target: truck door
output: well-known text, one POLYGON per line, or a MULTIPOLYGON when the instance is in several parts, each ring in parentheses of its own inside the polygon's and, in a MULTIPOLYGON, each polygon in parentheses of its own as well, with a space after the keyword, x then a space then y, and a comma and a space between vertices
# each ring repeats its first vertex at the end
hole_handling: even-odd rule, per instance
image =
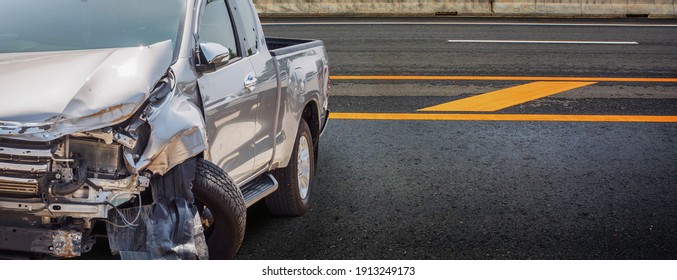
POLYGON ((245 54, 250 60, 256 73, 257 83, 257 88, 259 96, 259 107, 256 128, 254 149, 255 153, 254 168, 258 170, 265 167, 271 160, 273 156, 273 148, 274 144, 273 137, 275 128, 276 114, 278 109, 277 82, 277 75, 275 65, 275 61, 267 50, 261 26, 254 11, 251 0, 230 0, 235 9, 236 19, 240 19, 241 33, 243 36, 242 41, 245 48, 245 54))
POLYGON ((250 60, 243 52, 228 6, 224 0, 208 1, 202 12, 202 16, 199 26, 199 43, 217 43, 229 49, 231 57, 229 63, 218 68, 214 71, 205 72, 197 79, 204 105, 209 145, 209 159, 222 168, 232 177, 237 185, 252 175, 254 166, 254 134, 256 129, 255 125, 258 107, 258 98, 255 88, 256 77, 250 60))

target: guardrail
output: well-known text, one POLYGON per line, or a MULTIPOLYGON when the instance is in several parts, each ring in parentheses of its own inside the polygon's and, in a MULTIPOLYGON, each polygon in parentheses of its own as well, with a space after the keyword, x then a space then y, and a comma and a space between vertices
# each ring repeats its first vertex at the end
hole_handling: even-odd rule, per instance
POLYGON ((258 12, 264 16, 316 16, 321 15, 344 16, 419 16, 442 15, 477 16, 545 16, 568 17, 636 17, 673 18, 677 17, 677 7, 676 0, 254 0, 258 12))

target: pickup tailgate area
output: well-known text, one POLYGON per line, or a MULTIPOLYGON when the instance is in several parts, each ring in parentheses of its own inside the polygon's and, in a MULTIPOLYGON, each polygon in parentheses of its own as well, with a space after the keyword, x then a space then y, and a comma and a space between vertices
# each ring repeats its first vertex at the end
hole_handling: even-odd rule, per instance
MULTIPOLYGON (((266 37, 266 45, 274 61, 277 72, 279 102, 276 129, 276 139, 295 138, 297 133, 300 119, 305 118, 312 132, 313 144, 317 144, 320 134, 324 128, 328 115, 329 69, 328 59, 323 42, 319 40, 266 37)), ((289 161, 294 141, 276 141, 273 167, 285 167, 289 161)))

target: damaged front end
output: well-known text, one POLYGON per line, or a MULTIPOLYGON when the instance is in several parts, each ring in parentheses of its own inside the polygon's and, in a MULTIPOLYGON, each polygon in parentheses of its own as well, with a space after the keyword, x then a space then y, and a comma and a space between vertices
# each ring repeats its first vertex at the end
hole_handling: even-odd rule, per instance
MULTIPOLYGON (((194 93, 184 91, 185 87, 178 86, 173 70, 169 66, 172 50, 164 45, 153 45, 145 53, 156 58, 154 67, 136 67, 137 77, 147 78, 146 84, 151 86, 121 87, 130 92, 124 101, 82 116, 72 117, 63 114, 38 122, 0 121, 0 238, 0 250, 27 252, 66 258, 78 256, 92 249, 97 233, 97 222, 105 223, 112 252, 130 259, 207 258, 207 251, 199 218, 193 203, 191 188, 195 170, 194 157, 207 148, 205 127, 201 111, 195 103, 194 93)), ((83 99, 87 94, 76 94, 79 111, 87 105, 101 101, 83 99)), ((108 68, 149 61, 127 59, 108 68)), ((104 78, 93 74, 88 81, 104 78)), ((143 50, 139 50, 137 57, 143 56, 143 50)), ((89 98, 99 98, 90 93, 89 98)), ((74 106, 72 101, 66 109, 74 106)))

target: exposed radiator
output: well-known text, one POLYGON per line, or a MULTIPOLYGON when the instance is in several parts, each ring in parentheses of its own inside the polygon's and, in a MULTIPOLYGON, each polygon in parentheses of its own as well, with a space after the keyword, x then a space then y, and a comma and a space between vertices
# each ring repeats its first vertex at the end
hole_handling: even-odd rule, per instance
POLYGON ((44 178, 49 171, 52 159, 52 152, 56 144, 46 143, 23 142, 3 140, 0 143, 0 193, 7 193, 23 195, 37 195, 38 189, 40 179, 44 178))

